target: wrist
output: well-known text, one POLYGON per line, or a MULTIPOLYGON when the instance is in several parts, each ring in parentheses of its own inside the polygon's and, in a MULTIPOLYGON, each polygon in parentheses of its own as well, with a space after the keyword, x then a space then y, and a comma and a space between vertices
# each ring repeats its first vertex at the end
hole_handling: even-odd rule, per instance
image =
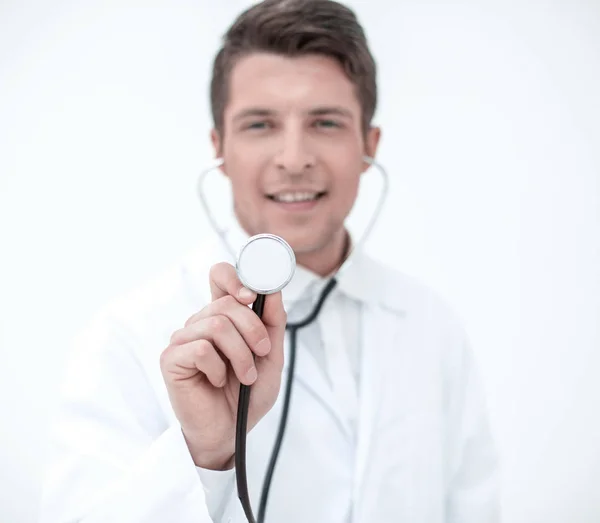
POLYGON ((194 457, 193 453, 192 456, 195 465, 200 468, 215 471, 224 471, 231 470, 234 466, 234 454, 229 454, 225 456, 211 456, 204 453, 194 457))
POLYGON ((235 453, 232 451, 208 451, 195 445, 191 439, 187 437, 184 431, 182 430, 187 446, 195 466, 204 469, 218 471, 224 471, 232 469, 234 466, 234 457, 235 453))

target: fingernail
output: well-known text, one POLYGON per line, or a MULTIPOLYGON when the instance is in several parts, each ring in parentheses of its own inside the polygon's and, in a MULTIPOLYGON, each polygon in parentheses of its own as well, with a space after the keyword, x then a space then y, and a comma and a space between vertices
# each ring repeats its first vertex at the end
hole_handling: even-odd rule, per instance
POLYGON ((262 355, 266 355, 270 351, 271 345, 269 338, 265 338, 258 343, 257 344, 255 349, 257 354, 262 355))
POLYGON ((245 377, 248 382, 253 383, 256 381, 257 377, 257 371, 255 367, 252 367, 247 373, 245 377))
POLYGON ((254 297, 254 293, 250 290, 244 287, 242 287, 238 293, 238 297, 241 299, 245 300, 249 300, 253 298, 254 297))

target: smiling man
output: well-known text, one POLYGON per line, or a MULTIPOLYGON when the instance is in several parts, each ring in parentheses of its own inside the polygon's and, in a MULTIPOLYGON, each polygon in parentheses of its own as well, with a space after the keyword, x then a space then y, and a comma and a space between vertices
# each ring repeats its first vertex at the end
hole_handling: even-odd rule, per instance
MULTIPOLYGON (((234 204, 230 226, 224 237, 209 238, 175 267, 108 306, 78 338, 76 355, 67 373, 61 409, 52 433, 53 453, 49 463, 41 510, 41 523, 106 522, 242 523, 246 521, 236 490, 234 461, 237 402, 240 384, 253 385, 248 421, 247 468, 252 506, 257 514, 283 408, 282 384, 290 369, 290 324, 309 316, 330 278, 345 261, 352 241, 344 223, 356 199, 361 177, 368 167, 365 156, 376 157, 381 130, 371 124, 377 103, 376 68, 363 31, 351 9, 329 0, 268 0, 245 10, 232 25, 214 62, 211 99, 214 122, 211 138, 224 175, 230 178, 234 204), (285 291, 268 296, 262 320, 248 307, 257 296, 238 281, 228 245, 236 249, 254 233, 277 233, 293 247, 299 265, 285 291)), ((289 415, 266 505, 266 521, 293 523, 494 523, 500 520, 497 465, 478 373, 464 329, 452 311, 430 288, 356 251, 315 320, 298 331, 298 344, 289 415)))
MULTIPOLYGON (((311 45, 303 45, 297 36, 303 25, 286 27, 282 21, 283 12, 267 11, 252 29, 245 26, 243 18, 231 29, 227 47, 217 58, 212 88, 213 110, 215 114, 215 129, 211 132, 215 152, 224 159, 224 171, 232 183, 236 217, 246 232, 253 234, 267 231, 284 237, 294 249, 299 263, 323 276, 334 269, 339 262, 346 236, 344 222, 356 199, 360 176, 367 166, 363 161, 363 155, 375 156, 381 130, 369 125, 375 106, 375 65, 364 49, 364 57, 348 48, 343 64, 331 55, 337 50, 331 47, 328 54, 310 52, 311 45), (273 35, 263 31, 270 24, 280 24, 279 43, 269 44, 273 35), (344 67, 358 69, 354 81, 345 73, 344 67), (234 55, 236 45, 242 46, 238 55, 234 55), (248 53, 244 46, 252 48, 254 52, 248 53)), ((333 35, 315 35, 315 47, 332 45, 333 35)), ((360 35, 360 27, 350 28, 348 37, 360 35)), ((316 29, 306 20, 307 35, 316 29)), ((336 11, 330 5, 325 10, 336 11)))

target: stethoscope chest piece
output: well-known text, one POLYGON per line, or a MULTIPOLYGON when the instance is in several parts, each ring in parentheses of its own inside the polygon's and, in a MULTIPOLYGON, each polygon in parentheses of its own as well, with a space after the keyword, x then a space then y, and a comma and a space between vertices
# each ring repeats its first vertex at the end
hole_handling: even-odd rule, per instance
POLYGON ((258 294, 266 295, 280 291, 289 283, 295 273, 296 261, 293 250, 285 240, 278 236, 270 234, 260 234, 251 237, 242 247, 239 252, 236 263, 236 271, 241 282, 244 286, 258 294))

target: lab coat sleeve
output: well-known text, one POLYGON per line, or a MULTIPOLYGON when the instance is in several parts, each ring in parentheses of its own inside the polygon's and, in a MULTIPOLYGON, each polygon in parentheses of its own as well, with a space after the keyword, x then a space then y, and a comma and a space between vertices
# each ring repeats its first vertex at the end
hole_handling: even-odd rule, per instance
POLYGON ((79 340, 63 385, 60 406, 50 433, 50 450, 43 487, 40 511, 40 523, 105 523, 109 522, 130 523, 243 523, 245 519, 235 495, 234 470, 219 472, 209 471, 196 467, 188 451, 180 426, 168 422, 147 375, 132 349, 140 341, 117 326, 114 321, 103 320, 94 324, 79 340))
POLYGON ((448 491, 448 523, 497 523, 501 520, 499 482, 499 468, 495 446, 490 428, 483 388, 477 366, 468 340, 463 333, 458 359, 454 360, 457 364, 451 381, 449 399, 449 453, 450 459, 448 491))

